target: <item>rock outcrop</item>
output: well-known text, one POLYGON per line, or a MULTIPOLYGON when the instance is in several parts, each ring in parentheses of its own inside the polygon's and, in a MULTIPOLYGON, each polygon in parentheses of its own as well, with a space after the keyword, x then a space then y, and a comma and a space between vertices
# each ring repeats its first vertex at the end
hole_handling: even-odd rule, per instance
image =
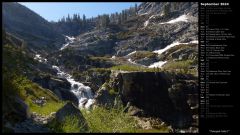
POLYGON ((9 112, 9 114, 4 114, 3 117, 3 132, 18 133, 48 133, 52 131, 50 130, 41 124, 37 123, 31 117, 29 108, 23 100, 17 97, 13 97, 12 101, 14 108, 12 106, 12 112, 9 112))
POLYGON ((75 104, 78 105, 78 100, 76 96, 70 91, 71 85, 65 78, 54 77, 50 76, 39 76, 33 79, 33 81, 37 83, 44 88, 50 89, 52 91, 61 99, 63 100, 67 100, 71 101, 75 104))
POLYGON ((114 102, 115 96, 110 94, 108 89, 107 89, 104 87, 102 87, 102 89, 101 87, 97 93, 96 99, 97 103, 96 104, 104 106, 108 106, 112 107, 114 104, 114 102))
POLYGON ((23 119, 31 118, 30 117, 30 111, 28 105, 21 99, 17 97, 15 97, 14 100, 16 102, 13 102, 15 107, 14 109, 15 113, 21 117, 23 119))
POLYGON ((11 132, 16 133, 51 133, 52 131, 48 128, 47 127, 42 125, 38 123, 37 123, 31 119, 26 119, 25 121, 18 123, 17 123, 13 126, 9 124, 9 125, 6 126, 10 129, 11 129, 11 132))
MULTIPOLYGON (((188 84, 183 81, 178 81, 181 79, 188 79, 182 76, 164 72, 129 72, 125 73, 112 73, 109 83, 110 88, 106 88, 107 90, 100 90, 99 92, 103 94, 98 94, 97 99, 97 103, 105 104, 109 104, 110 100, 102 100, 111 97, 120 95, 122 101, 124 105, 131 104, 128 108, 128 113, 132 115, 137 115, 141 116, 145 115, 151 116, 158 117, 170 124, 175 128, 186 128, 191 125, 193 120, 190 105, 188 104, 189 100, 189 93, 195 93, 197 88, 198 87, 194 86, 198 84, 188 84), (109 89, 114 90, 116 94, 109 95, 109 89)), ((190 80, 194 78, 189 77, 190 80)), ((114 101, 113 99, 110 101, 114 101)))
POLYGON ((66 119, 66 117, 74 117, 78 120, 79 124, 78 122, 79 127, 82 127, 82 129, 80 129, 85 131, 89 129, 87 128, 89 128, 87 123, 85 119, 80 111, 76 106, 69 102, 68 103, 61 108, 61 109, 56 112, 56 115, 55 120, 60 123, 63 123, 66 119))

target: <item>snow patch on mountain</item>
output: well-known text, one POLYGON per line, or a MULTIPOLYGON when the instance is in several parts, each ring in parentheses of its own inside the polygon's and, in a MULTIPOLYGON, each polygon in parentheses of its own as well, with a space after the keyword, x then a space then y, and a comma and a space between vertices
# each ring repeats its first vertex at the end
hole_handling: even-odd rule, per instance
POLYGON ((128 61, 133 64, 138 64, 136 63, 129 58, 128 61))
POLYGON ((127 56, 129 56, 137 52, 135 51, 132 52, 126 55, 127 56))
POLYGON ((150 13, 143 13, 141 14, 137 14, 140 16, 146 15, 150 13))
POLYGON ((165 14, 162 14, 158 15, 154 15, 150 16, 148 20, 144 22, 144 27, 147 27, 151 19, 153 19, 159 16, 160 16, 160 17, 164 15, 165 14))
POLYGON ((158 61, 160 62, 156 62, 152 64, 149 66, 147 67, 152 68, 162 68, 163 65, 167 63, 167 61, 158 61))
POLYGON ((199 44, 197 43, 199 43, 198 40, 194 40, 190 42, 189 43, 199 44))
POLYGON ((115 55, 110 58, 112 59, 116 59, 116 56, 115 55))
POLYGON ((177 41, 172 43, 172 44, 169 45, 162 49, 156 50, 152 52, 156 53, 160 54, 159 55, 166 51, 167 50, 173 47, 181 44, 186 44, 184 45, 190 44, 194 44, 192 43, 197 44, 198 44, 198 41, 197 40, 193 40, 193 41, 186 43, 181 43, 177 41))
POLYGON ((173 43, 165 47, 165 48, 153 51, 155 53, 161 54, 167 50, 171 48, 180 44, 179 42, 173 42, 173 43))
POLYGON ((185 15, 182 15, 174 19, 167 22, 159 23, 162 24, 171 24, 179 22, 188 22, 188 16, 184 14, 185 15))
POLYGON ((61 50, 65 49, 69 44, 74 42, 75 38, 74 37, 66 36, 65 35, 65 39, 66 43, 64 44, 63 45, 60 49, 61 50))
POLYGON ((72 41, 76 39, 72 36, 73 37, 68 36, 65 36, 69 41, 74 42, 72 41))

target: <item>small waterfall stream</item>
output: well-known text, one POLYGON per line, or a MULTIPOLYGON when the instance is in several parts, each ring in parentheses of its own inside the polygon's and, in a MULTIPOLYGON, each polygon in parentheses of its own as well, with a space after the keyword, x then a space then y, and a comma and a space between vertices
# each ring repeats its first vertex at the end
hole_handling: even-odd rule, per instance
POLYGON ((78 98, 79 104, 79 108, 85 108, 89 109, 91 105, 95 102, 93 93, 92 92, 90 87, 83 84, 74 80, 71 75, 64 72, 60 70, 61 69, 57 66, 53 65, 52 68, 57 70, 59 72, 57 73, 59 77, 61 77, 65 78, 69 81, 71 85, 71 89, 70 91, 78 98))
MULTIPOLYGON (((78 98, 79 104, 79 108, 84 108, 89 109, 94 102, 95 102, 94 97, 94 95, 89 86, 85 86, 85 85, 79 82, 75 81, 71 75, 62 71, 58 66, 54 65, 52 65, 52 68, 56 70, 57 70, 57 75, 62 78, 66 78, 69 83, 71 84, 71 88, 70 91, 78 98)), ((66 36, 65 35, 66 44, 63 44, 62 48, 59 50, 62 50, 66 48, 70 43, 72 43, 75 38, 74 37, 66 36)), ((34 58, 36 60, 37 60, 42 63, 48 63, 48 61, 47 59, 40 56, 40 54, 36 54, 34 58)))

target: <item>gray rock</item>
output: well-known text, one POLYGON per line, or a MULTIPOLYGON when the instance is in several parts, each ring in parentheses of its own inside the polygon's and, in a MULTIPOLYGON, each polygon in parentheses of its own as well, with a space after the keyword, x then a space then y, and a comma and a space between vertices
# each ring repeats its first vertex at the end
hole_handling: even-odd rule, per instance
POLYGON ((85 119, 79 109, 74 105, 70 102, 68 102, 68 103, 61 108, 61 109, 56 112, 56 116, 55 118, 57 122, 61 123, 65 121, 66 117, 68 117, 75 116, 79 122, 78 125, 83 128, 81 129, 86 131, 87 129, 88 131, 88 127, 89 128, 87 123, 85 119))
POLYGON ((30 119, 26 119, 25 121, 17 123, 14 125, 8 125, 8 128, 10 128, 12 132, 17 133, 51 133, 52 131, 46 127, 42 125, 37 123, 30 119))
POLYGON ((110 90, 108 90, 104 87, 102 87, 97 93, 95 100, 96 98, 96 104, 101 105, 108 107, 110 107, 114 106, 114 102, 115 96, 110 94, 109 91, 110 90))
POLYGON ((15 106, 14 111, 15 113, 23 119, 31 118, 30 117, 30 111, 28 105, 21 99, 17 97, 14 98, 15 101, 13 103, 14 108, 15 106))
POLYGON ((130 106, 128 109, 128 114, 131 116, 144 116, 144 111, 143 110, 138 108, 134 106, 130 106))
POLYGON ((55 77, 47 75, 42 75, 44 76, 39 76, 34 78, 33 81, 37 83, 43 87, 44 88, 51 89, 49 90, 54 90, 59 88, 70 89, 71 85, 67 80, 63 78, 55 77))
POLYGON ((68 81, 64 78, 49 76, 39 76, 33 79, 33 81, 37 83, 43 87, 44 88, 50 89, 52 91, 61 99, 63 100, 67 100, 71 101, 76 105, 78 105, 78 100, 76 96, 70 91, 71 85, 68 81))
POLYGON ((158 59, 154 58, 144 58, 142 59, 136 60, 135 62, 142 65, 148 66, 155 62, 160 61, 158 59))
MULTIPOLYGON (((184 76, 172 74, 165 72, 136 72, 116 73, 112 72, 110 80, 110 86, 118 91, 118 93, 113 99, 120 95, 124 105, 130 102, 132 104, 126 107, 128 108, 127 112, 131 115, 141 116, 148 115, 161 118, 164 121, 171 124, 175 129, 175 127, 182 128, 189 127, 192 122, 192 116, 190 107, 187 102, 188 100, 188 90, 190 90, 193 84, 191 83, 187 84, 183 81, 184 82, 178 82, 179 80, 184 79, 191 79, 191 77, 184 76)), ((100 94, 101 93, 106 92, 103 97, 110 99, 106 90, 101 90, 100 94)), ((101 98, 98 98, 97 101, 108 101, 106 100, 98 100, 101 98)))

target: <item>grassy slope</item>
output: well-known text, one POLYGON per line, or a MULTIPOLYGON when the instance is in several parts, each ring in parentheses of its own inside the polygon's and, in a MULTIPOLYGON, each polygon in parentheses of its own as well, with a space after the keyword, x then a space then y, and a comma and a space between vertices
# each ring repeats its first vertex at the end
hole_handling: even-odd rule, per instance
MULTIPOLYGON (((26 72, 31 72, 31 69, 29 67, 30 64, 35 64, 35 62, 22 47, 18 47, 22 45, 13 45, 12 42, 5 37, 1 37, 3 38, 3 61, 2 66, 3 80, 3 88, 2 93, 3 101, 3 113, 6 114, 10 113, 15 107, 13 101, 14 97, 19 97, 24 100, 24 101, 29 107, 31 112, 36 112, 43 115, 47 115, 51 113, 52 112, 56 112, 63 104, 50 90, 46 89, 44 89, 38 85, 32 82, 24 76, 25 71, 26 72), (35 104, 31 101, 39 98, 41 97, 46 97, 47 101, 46 105, 42 107, 39 106, 35 104)), ((18 42, 21 43, 21 41, 18 42)))

